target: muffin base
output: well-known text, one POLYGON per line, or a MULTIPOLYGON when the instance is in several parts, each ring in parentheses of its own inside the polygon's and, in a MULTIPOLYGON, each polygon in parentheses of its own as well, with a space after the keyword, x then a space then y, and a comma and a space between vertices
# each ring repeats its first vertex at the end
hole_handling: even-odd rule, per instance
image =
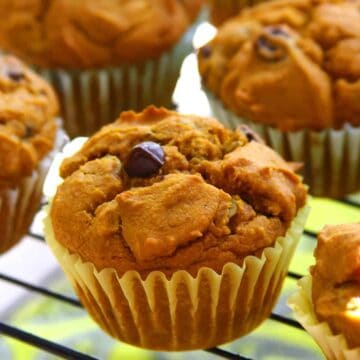
POLYGON ((312 300, 312 276, 306 276, 298 281, 299 288, 298 291, 289 298, 288 305, 293 309, 295 317, 298 321, 314 339, 322 350, 327 359, 344 360, 356 360, 360 359, 360 348, 349 349, 343 335, 334 335, 329 326, 326 322, 319 322, 314 311, 312 300))
POLYGON ((66 140, 66 135, 62 130, 58 130, 56 142, 53 151, 44 158, 30 176, 24 178, 16 185, 10 188, 10 186, 0 190, 0 254, 5 252, 18 243, 27 232, 39 207, 42 196, 42 187, 47 174, 56 151, 60 149, 66 140))
POLYGON ((310 193, 316 196, 326 196, 335 198, 339 198, 356 191, 360 189, 360 151, 355 150, 360 148, 360 127, 354 127, 349 124, 338 130, 328 129, 322 131, 302 130, 291 132, 283 132, 273 127, 253 122, 238 116, 226 108, 218 98, 208 91, 206 92, 213 114, 227 127, 234 129, 241 124, 246 124, 255 130, 272 148, 283 156, 287 161, 300 162, 304 163, 304 167, 302 175, 304 176, 304 182, 310 186, 310 193))
POLYGON ((37 71, 51 83, 57 91, 61 104, 64 121, 64 127, 71 138, 79 136, 90 136, 103 126, 116 119, 121 111, 128 110, 140 111, 147 106, 152 104, 172 108, 172 97, 184 58, 193 51, 192 38, 197 26, 193 25, 173 48, 158 58, 135 64, 125 64, 119 67, 83 70, 47 69, 37 68, 37 71))
POLYGON ((208 348, 231 341, 250 332, 268 317, 279 295, 289 264, 302 232, 308 212, 307 206, 301 209, 289 228, 285 237, 278 238, 273 247, 264 248, 261 257, 247 256, 242 267, 232 263, 225 264, 221 275, 208 268, 201 268, 195 278, 185 271, 176 271, 169 280, 161 271, 152 271, 144 281, 136 271, 128 271, 120 277, 114 268, 108 268, 98 271, 93 263, 85 262, 78 254, 72 254, 55 239, 49 214, 51 201, 45 221, 45 237, 85 308, 104 331, 113 337, 132 345, 154 350, 176 351, 208 348))

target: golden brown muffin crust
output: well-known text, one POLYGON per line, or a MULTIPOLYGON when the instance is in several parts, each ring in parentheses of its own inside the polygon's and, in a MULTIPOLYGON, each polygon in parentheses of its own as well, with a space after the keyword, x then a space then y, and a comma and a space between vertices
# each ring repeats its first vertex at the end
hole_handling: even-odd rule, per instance
POLYGON ((122 220, 123 235, 137 260, 144 261, 152 260, 158 257, 171 255, 178 247, 182 247, 199 237, 203 236, 204 231, 210 227, 211 222, 219 211, 219 209, 223 209, 223 216, 227 213, 231 199, 229 195, 211 185, 206 184, 200 177, 193 175, 172 174, 166 176, 164 180, 147 187, 140 187, 124 192, 117 197, 119 208, 119 214, 122 220), (202 213, 194 214, 192 209, 201 209, 202 213))
POLYGON ((225 106, 237 114, 253 121, 277 127, 284 131, 292 131, 307 128, 317 130, 328 128, 340 128, 346 121, 358 127, 360 122, 359 101, 355 101, 360 97, 359 87, 360 79, 359 67, 360 41, 360 1, 339 1, 327 2, 304 0, 277 0, 261 4, 245 11, 240 15, 224 24, 214 39, 198 52, 199 68, 204 86, 221 99, 225 106))
POLYGON ((245 133, 239 130, 234 132, 226 129, 215 119, 181 115, 161 108, 149 107, 141 113, 128 112, 122 113, 118 121, 105 127, 87 141, 80 151, 63 162, 60 172, 65 181, 59 187, 51 208, 51 217, 56 239, 72 252, 76 252, 85 260, 93 262, 98 269, 114 267, 120 275, 129 270, 137 270, 144 277, 153 270, 160 270, 169 276, 175 271, 185 269, 195 276, 201 267, 210 267, 220 273, 225 263, 230 262, 241 264, 245 256, 261 252, 264 247, 272 245, 277 237, 284 235, 288 226, 306 199, 306 189, 285 161, 262 143, 248 140, 245 133), (129 171, 140 171, 146 159, 155 167, 149 176, 129 175, 129 171), (155 150, 150 157, 143 150, 150 141, 155 150), (162 148, 164 159, 162 166, 160 161, 162 148), (142 157, 140 163, 137 157, 140 153, 142 157), (136 166, 128 165, 137 161, 136 166))
POLYGON ((266 15, 263 17, 272 22, 281 19, 286 19, 296 24, 302 24, 304 17, 301 10, 310 6, 312 0, 281 0, 274 2, 252 1, 247 5, 240 0, 230 1, 230 2, 218 0, 208 0, 210 9, 210 18, 214 25, 218 26, 223 25, 225 21, 232 17, 237 16, 240 12, 245 13, 249 7, 256 5, 255 11, 256 15, 266 15), (263 5, 265 5, 265 10, 273 10, 278 9, 279 11, 268 14, 263 11, 263 5), (291 8, 286 6, 291 5, 291 8))
POLYGON ((343 333, 350 347, 360 347, 360 223, 333 226, 326 226, 321 232, 318 237, 318 243, 314 254, 316 259, 316 265, 312 267, 311 271, 313 279, 312 295, 315 311, 320 321, 324 321, 328 322, 334 334, 343 333))
POLYGON ((56 128, 55 117, 58 112, 58 104, 54 93, 49 85, 14 57, 4 56, 0 58, 0 165, 1 169, 0 185, 15 183, 25 176, 30 175, 40 161, 53 147, 56 128))
POLYGON ((77 68, 105 67, 157 57, 176 43, 196 16, 202 4, 202 0, 183 1, 175 0, 120 0, 116 1, 100 0, 35 0, 31 1, 11 0, 1 0, 0 5, 0 46, 33 64, 46 67, 77 68))

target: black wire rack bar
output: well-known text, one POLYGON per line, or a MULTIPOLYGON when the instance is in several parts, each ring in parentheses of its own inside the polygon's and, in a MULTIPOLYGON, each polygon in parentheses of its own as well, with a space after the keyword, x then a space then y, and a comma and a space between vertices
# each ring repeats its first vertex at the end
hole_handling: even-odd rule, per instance
POLYGON ((275 313, 273 313, 270 315, 270 319, 274 320, 293 327, 299 329, 304 330, 304 329, 301 324, 294 320, 283 316, 275 313))
POLYGON ((296 280, 302 279, 301 278, 305 275, 303 275, 289 271, 287 275, 291 278, 295 279, 296 280))
POLYGON ((213 348, 209 349, 203 350, 208 352, 219 356, 225 358, 232 360, 252 360, 252 359, 242 356, 238 354, 229 352, 229 351, 218 348, 213 348))
POLYGON ((360 203, 354 200, 347 198, 343 199, 342 198, 341 202, 346 204, 347 205, 351 205, 349 206, 355 207, 359 209, 360 209, 360 203))
POLYGON ((31 231, 28 232, 28 236, 29 236, 37 240, 44 241, 45 241, 45 240, 44 236, 43 236, 39 234, 37 234, 31 231))
POLYGON ((317 236, 316 232, 310 231, 312 230, 306 230, 305 228, 304 233, 304 234, 309 236, 313 238, 316 238, 317 236))
POLYGON ((45 339, 19 329, 0 322, 0 334, 2 334, 16 339, 41 349, 47 352, 65 359, 74 360, 98 360, 98 359, 82 353, 76 351, 72 349, 51 341, 45 339))
POLYGON ((36 286, 31 284, 7 275, 3 274, 0 273, 0 280, 6 281, 18 286, 22 287, 40 294, 69 304, 75 306, 83 308, 80 302, 76 299, 67 296, 54 292, 42 287, 36 286))

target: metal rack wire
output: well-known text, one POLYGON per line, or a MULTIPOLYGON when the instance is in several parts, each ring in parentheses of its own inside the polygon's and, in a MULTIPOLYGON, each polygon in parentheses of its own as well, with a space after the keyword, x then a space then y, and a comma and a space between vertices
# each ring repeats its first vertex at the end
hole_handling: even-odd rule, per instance
MULTIPOLYGON (((101 360, 67 347, 60 344, 32 334, 21 329, 2 322, 0 322, 0 334, 16 339, 64 359, 81 360, 101 360)), ((76 298, 67 296, 40 286, 36 286, 30 283, 6 274, 0 273, 0 280, 25 289, 43 296, 51 298, 55 301, 59 301, 75 307, 82 308, 81 304, 76 298)), ((236 360, 251 360, 250 358, 219 348, 205 349, 205 351, 218 356, 222 358, 236 360)), ((273 312, 269 318, 284 325, 303 330, 302 326, 294 320, 288 317, 273 312)), ((347 199, 343 199, 341 203, 360 210, 360 202, 347 199)), ((42 234, 30 232, 27 235, 36 240, 41 241, 45 240, 42 234)), ((287 277, 297 280, 304 275, 293 272, 288 272, 287 277)), ((311 231, 305 230, 305 234, 315 240, 317 234, 311 231)))

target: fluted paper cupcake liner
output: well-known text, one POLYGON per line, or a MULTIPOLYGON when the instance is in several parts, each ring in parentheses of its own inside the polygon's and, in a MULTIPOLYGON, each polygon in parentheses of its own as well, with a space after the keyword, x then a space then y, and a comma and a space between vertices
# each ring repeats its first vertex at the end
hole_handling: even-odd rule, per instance
POLYGON ((42 189, 44 181, 56 151, 60 148, 65 141, 67 136, 59 129, 54 150, 44 158, 30 176, 25 177, 15 187, 7 187, 0 190, 0 253, 3 253, 19 242, 23 236, 27 233, 29 227, 39 207, 42 195, 42 189))
POLYGON ((195 279, 185 271, 176 271, 169 281, 161 271, 152 271, 144 281, 136 271, 129 271, 120 277, 112 267, 97 271, 93 263, 83 261, 77 254, 72 254, 55 239, 49 215, 45 221, 45 234, 47 241, 72 284, 83 305, 102 329, 115 338, 133 345, 150 349, 174 351, 207 348, 228 342, 248 333, 268 317, 277 299, 292 256, 303 228, 306 217, 307 209, 302 209, 290 228, 286 236, 278 239, 273 247, 266 248, 260 258, 253 256, 246 257, 242 267, 231 263, 225 265, 221 275, 208 268, 202 268, 195 279))
POLYGON ((86 70, 39 69, 36 70, 56 88, 61 103, 64 126, 70 137, 85 135, 91 135, 104 125, 115 120, 121 111, 128 110, 140 111, 147 106, 152 104, 170 108, 172 104, 172 97, 184 58, 192 52, 192 39, 195 29, 194 24, 173 48, 158 58, 135 64, 123 65, 118 67, 86 70))
MULTIPOLYGON (((232 263, 225 264, 221 275, 208 268, 202 268, 195 279, 187 271, 176 271, 169 280, 161 271, 152 271, 145 280, 135 271, 128 271, 120 277, 114 268, 108 268, 98 271, 92 263, 84 261, 79 255, 70 252, 55 239, 50 216, 51 198, 50 203, 45 221, 45 237, 85 308, 102 329, 115 338, 133 345, 156 350, 186 350, 206 348, 228 342, 249 332, 268 317, 277 299, 292 256, 302 232, 308 211, 307 207, 301 209, 289 228, 285 237, 278 238, 273 246, 264 249, 261 256, 247 256, 242 267, 232 263)), ((53 197, 57 186, 61 181, 58 175, 58 167, 64 157, 71 155, 84 143, 85 138, 79 138, 68 144, 55 160, 47 179, 45 189, 45 196, 53 197)))
POLYGON ((327 359, 342 360, 356 360, 360 359, 360 347, 353 349, 349 349, 346 340, 342 334, 334 335, 329 326, 326 322, 319 322, 314 311, 312 300, 312 277, 309 275, 299 280, 298 284, 299 286, 298 291, 289 298, 288 302, 289 306, 293 309, 295 317, 306 330, 314 339, 320 347, 327 359))
POLYGON ((304 180, 310 187, 310 192, 316 196, 327 196, 336 198, 340 198, 347 194, 360 190, 360 127, 354 127, 349 124, 338 130, 328 129, 320 131, 313 131, 308 129, 291 132, 283 132, 273 127, 253 122, 238 116, 226 108, 220 100, 207 90, 206 92, 213 114, 227 127, 234 129, 241 124, 245 124, 255 130, 259 135, 263 137, 267 144, 289 161, 300 162, 304 163, 304 167, 303 172, 304 180))

